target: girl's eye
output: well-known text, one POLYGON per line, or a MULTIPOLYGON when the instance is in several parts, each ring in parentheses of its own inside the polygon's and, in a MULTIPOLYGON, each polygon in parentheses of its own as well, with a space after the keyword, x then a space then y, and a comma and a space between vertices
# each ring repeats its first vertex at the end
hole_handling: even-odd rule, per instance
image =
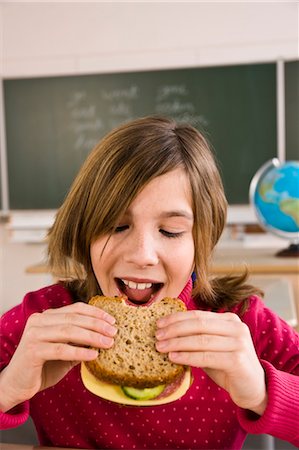
POLYGON ((183 233, 184 232, 170 232, 163 229, 160 229, 161 234, 165 236, 165 237, 172 238, 176 238, 180 237, 183 233))
POLYGON ((115 228, 115 233, 119 233, 123 231, 124 231, 130 227, 127 225, 121 225, 123 226, 119 226, 115 228))

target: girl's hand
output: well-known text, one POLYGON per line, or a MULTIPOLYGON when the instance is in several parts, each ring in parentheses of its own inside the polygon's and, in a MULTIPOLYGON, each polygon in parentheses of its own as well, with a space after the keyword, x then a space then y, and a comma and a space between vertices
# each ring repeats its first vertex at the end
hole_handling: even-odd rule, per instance
POLYGON ((34 313, 29 317, 19 344, 9 364, 0 374, 0 388, 1 393, 0 408, 4 412, 18 404, 33 397, 36 393, 55 384, 63 378, 69 370, 79 362, 92 360, 97 357, 97 350, 85 347, 106 348, 112 347, 114 341, 113 337, 117 330, 113 325, 115 321, 113 317, 96 307, 79 302, 60 308, 47 310, 42 313, 34 313))
POLYGON ((264 411, 267 403, 267 395, 264 370, 257 357, 248 327, 240 319, 235 313, 216 313, 196 310, 176 313, 161 319, 157 322, 158 329, 156 334, 157 340, 156 347, 158 351, 169 354, 170 360, 180 364, 203 368, 213 381, 226 390, 230 395, 235 404, 242 408, 251 410, 261 415, 264 411))

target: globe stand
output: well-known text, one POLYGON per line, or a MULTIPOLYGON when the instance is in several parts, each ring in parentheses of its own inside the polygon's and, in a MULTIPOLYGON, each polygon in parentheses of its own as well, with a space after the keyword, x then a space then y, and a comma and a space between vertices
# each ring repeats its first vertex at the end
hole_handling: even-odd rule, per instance
POLYGON ((299 257, 299 243, 292 243, 286 248, 277 252, 275 256, 280 257, 299 257))

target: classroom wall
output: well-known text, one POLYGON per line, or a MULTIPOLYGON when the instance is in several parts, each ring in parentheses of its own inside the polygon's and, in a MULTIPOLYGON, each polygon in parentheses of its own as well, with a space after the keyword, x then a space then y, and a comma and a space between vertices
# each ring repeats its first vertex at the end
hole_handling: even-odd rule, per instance
POLYGON ((2 59, 0 67, 0 74, 4 77, 115 71, 220 64, 298 58, 298 3, 293 1, 271 2, 146 2, 112 2, 106 3, 96 2, 14 2, 9 0, 0 2, 0 23, 2 30, 2 59))
MULTIPOLYGON (((181 67, 249 62, 273 61, 279 58, 289 59, 298 58, 298 2, 209 2, 192 3, 187 2, 135 3, 121 2, 100 3, 66 2, 62 3, 2 1, 0 7, 0 78, 43 75, 89 73, 130 70, 181 67)), ((45 245, 17 244, 10 242, 9 234, 4 224, 0 225, 0 294, 2 311, 19 302, 26 291, 36 289, 49 281, 44 275, 25 275, 26 267, 44 260, 45 245)))

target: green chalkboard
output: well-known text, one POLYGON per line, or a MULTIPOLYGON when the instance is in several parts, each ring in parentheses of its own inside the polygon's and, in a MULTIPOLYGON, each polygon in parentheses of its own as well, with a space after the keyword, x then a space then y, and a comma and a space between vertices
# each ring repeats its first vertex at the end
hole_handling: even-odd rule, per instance
POLYGON ((286 134, 286 160, 299 160, 299 61, 290 61, 285 64, 285 100, 286 134))
POLYGON ((228 199, 231 204, 248 203, 248 192, 251 177, 263 163, 276 155, 276 67, 274 63, 231 66, 88 75, 4 80, 4 91, 10 209, 47 209, 56 208, 61 204, 72 181, 82 162, 95 143, 107 132, 117 125, 137 117, 153 114, 170 116, 180 121, 186 121, 205 132, 218 158, 228 199))

